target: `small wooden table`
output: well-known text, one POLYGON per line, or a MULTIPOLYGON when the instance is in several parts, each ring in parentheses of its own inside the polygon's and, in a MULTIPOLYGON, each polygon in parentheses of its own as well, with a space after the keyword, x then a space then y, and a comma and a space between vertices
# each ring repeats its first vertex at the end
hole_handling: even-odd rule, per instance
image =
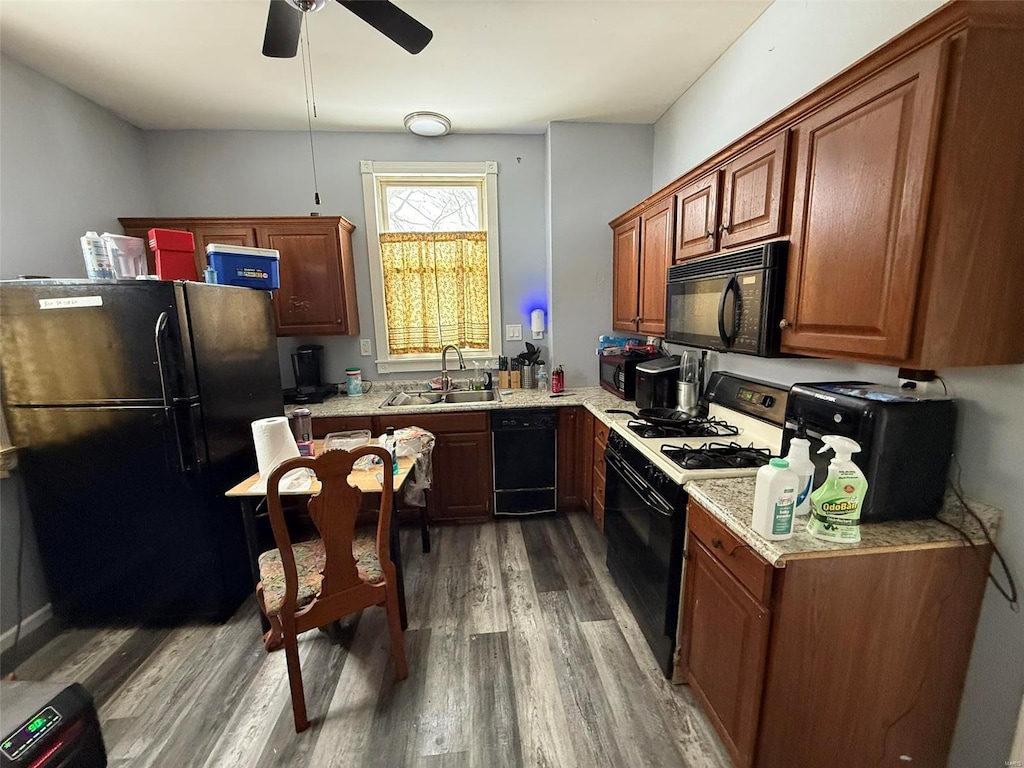
MULTIPOLYGON (((240 498, 241 508, 254 587, 260 578, 258 561, 259 553, 259 537, 256 529, 257 509, 265 502, 266 492, 254 488, 259 480, 259 475, 255 474, 237 484, 225 493, 226 498, 240 498)), ((398 493, 411 473, 414 463, 412 458, 398 457, 399 473, 390 475, 393 479, 393 512, 390 530, 390 547, 391 558, 396 568, 398 601, 402 627, 407 628, 407 614, 397 512, 398 493)), ((381 468, 365 470, 355 470, 349 474, 349 484, 365 493, 382 493, 383 487, 377 478, 381 468)), ((313 480, 309 488, 302 490, 281 490, 281 496, 310 496, 319 493, 321 486, 319 480, 313 480)), ((429 534, 426 527, 427 523, 425 514, 421 519, 423 530, 424 552, 429 552, 429 534)), ((323 440, 315 440, 314 451, 317 456, 322 452, 323 440)), ((261 615, 264 631, 269 630, 269 622, 261 615)))

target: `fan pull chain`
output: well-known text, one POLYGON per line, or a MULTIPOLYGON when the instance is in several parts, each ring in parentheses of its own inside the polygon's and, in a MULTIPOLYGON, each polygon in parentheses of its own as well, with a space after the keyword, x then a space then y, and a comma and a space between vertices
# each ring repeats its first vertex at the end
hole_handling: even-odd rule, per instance
POLYGON ((314 186, 314 199, 315 205, 319 206, 321 203, 318 188, 312 127, 312 117, 310 109, 310 99, 312 75, 312 69, 311 58, 307 57, 308 50, 308 14, 303 14, 303 25, 307 44, 306 49, 302 51, 301 44, 304 82, 304 92, 306 100, 307 120, 310 144, 312 171, 314 186), (310 72, 307 80, 307 58, 310 72))

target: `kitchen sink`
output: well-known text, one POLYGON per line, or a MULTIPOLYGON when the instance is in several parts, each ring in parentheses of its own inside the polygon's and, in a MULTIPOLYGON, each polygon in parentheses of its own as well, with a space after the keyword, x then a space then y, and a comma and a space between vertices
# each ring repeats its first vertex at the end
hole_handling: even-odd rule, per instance
POLYGON ((500 402, 500 397, 495 390, 471 391, 466 391, 454 391, 443 394, 439 392, 399 392, 393 395, 381 405, 382 408, 429 405, 441 403, 455 404, 489 402, 500 402))
POLYGON ((423 405, 436 404, 442 401, 444 396, 440 393, 436 392, 398 392, 383 403, 381 407, 392 407, 416 405, 423 405))
POLYGON ((501 401, 497 391, 493 390, 482 390, 478 391, 460 391, 450 392, 445 395, 444 402, 449 404, 456 403, 468 403, 491 402, 501 401))

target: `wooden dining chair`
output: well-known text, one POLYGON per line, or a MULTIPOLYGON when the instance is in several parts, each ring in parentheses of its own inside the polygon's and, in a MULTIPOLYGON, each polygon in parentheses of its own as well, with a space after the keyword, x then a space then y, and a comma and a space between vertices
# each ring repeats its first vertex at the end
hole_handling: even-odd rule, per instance
POLYGON ((277 549, 267 551, 259 556, 260 581, 257 587, 257 600, 272 627, 263 640, 269 650, 284 644, 296 732, 307 729, 308 724, 296 636, 313 628, 326 628, 345 616, 371 606, 383 605, 387 613, 393 663, 398 681, 406 678, 408 673, 398 607, 395 567, 390 556, 389 540, 393 501, 392 482, 383 482, 375 535, 356 534, 356 519, 360 506, 361 491, 347 482, 357 458, 374 454, 382 459, 386 480, 390 480, 390 455, 380 447, 365 446, 353 451, 330 450, 315 458, 301 457, 285 461, 272 472, 267 484, 268 512, 277 549), (279 482, 286 473, 302 467, 312 469, 322 488, 308 500, 308 513, 320 537, 293 543, 282 508, 279 482))

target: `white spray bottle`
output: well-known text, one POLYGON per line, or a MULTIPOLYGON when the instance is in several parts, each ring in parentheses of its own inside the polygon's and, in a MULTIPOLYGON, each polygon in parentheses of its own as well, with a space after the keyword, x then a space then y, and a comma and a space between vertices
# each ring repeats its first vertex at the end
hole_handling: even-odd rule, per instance
POLYGON ((798 480, 795 515, 799 517, 806 517, 811 512, 811 498, 812 486, 815 470, 815 466, 809 457, 810 442, 803 438, 793 438, 790 443, 790 449, 786 459, 791 470, 796 473, 798 480))

